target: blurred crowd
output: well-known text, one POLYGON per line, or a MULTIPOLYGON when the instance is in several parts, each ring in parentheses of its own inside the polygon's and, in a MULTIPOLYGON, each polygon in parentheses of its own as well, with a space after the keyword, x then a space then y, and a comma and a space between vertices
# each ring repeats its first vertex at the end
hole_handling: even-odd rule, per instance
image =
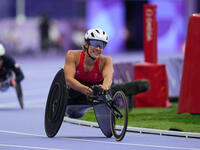
POLYGON ((58 20, 50 18, 46 14, 42 14, 36 18, 27 18, 23 23, 19 23, 14 19, 7 18, 0 21, 0 25, 1 29, 0 34, 0 42, 3 43, 7 50, 7 53, 10 53, 18 55, 23 54, 34 54, 52 52, 61 53, 65 53, 66 50, 80 48, 83 43, 83 38, 85 30, 85 24, 84 20, 80 19, 72 20, 66 20, 62 19, 58 20))

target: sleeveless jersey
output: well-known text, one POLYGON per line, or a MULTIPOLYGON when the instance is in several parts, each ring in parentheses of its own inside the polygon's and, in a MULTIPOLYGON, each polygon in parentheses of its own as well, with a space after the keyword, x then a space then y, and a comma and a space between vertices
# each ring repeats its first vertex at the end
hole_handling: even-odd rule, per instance
POLYGON ((92 70, 91 71, 91 72, 86 73, 84 70, 84 63, 85 51, 83 51, 81 52, 80 61, 76 69, 75 78, 76 79, 81 83, 88 86, 94 85, 99 83, 103 81, 103 77, 99 70, 99 66, 100 58, 98 58, 92 70))

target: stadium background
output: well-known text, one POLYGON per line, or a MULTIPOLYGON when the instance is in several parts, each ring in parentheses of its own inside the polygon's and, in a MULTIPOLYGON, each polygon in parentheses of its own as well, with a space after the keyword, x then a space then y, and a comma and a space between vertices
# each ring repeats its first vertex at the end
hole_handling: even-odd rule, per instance
POLYGON ((122 82, 132 80, 134 75, 133 69, 133 65, 143 61, 143 4, 153 4, 157 5, 158 37, 158 55, 159 63, 166 64, 169 86, 169 97, 179 97, 185 43, 189 16, 193 13, 197 13, 200 8, 200 2, 197 0, 167 0, 163 1, 159 0, 75 0, 71 1, 61 0, 57 1, 51 0, 45 0, 41 1, 37 0, 33 1, 29 0, 17 0, 11 1, 5 0, 1 0, 0 7, 0 41, 5 45, 8 54, 15 56, 21 59, 23 57, 31 57, 32 58, 40 56, 51 55, 59 56, 63 57, 67 50, 80 48, 83 42, 83 35, 86 30, 93 27, 102 28, 109 34, 109 43, 103 53, 107 55, 116 56, 114 60, 115 64, 115 69, 117 73, 114 77, 115 81, 113 82, 122 82), (49 34, 46 41, 41 45, 41 30, 47 30, 49 34), (47 18, 43 29, 42 28, 41 22, 44 21, 44 16, 47 18))

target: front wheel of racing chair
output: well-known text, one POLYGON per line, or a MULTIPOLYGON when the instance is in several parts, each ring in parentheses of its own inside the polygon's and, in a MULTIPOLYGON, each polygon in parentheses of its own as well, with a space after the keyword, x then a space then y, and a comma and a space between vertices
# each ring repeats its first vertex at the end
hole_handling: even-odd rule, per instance
POLYGON ((111 129, 111 131, 114 137, 117 141, 121 141, 124 137, 126 133, 128 122, 128 105, 126 97, 123 91, 117 91, 114 95, 112 99, 112 103, 113 113, 110 113, 111 129))
MULTIPOLYGON (((16 82, 16 86, 15 89, 19 104, 22 110, 23 108, 24 110, 24 106, 23 95, 22 88, 20 82, 16 82)), ((10 85, 8 86, 11 86, 11 84, 10 84, 12 79, 14 79, 15 81, 16 77, 16 76, 14 72, 12 71, 8 73, 8 81, 10 85)))
POLYGON ((53 81, 51 85, 47 100, 46 104, 45 113, 45 131, 47 136, 49 137, 53 137, 56 135, 60 128, 65 114, 67 102, 68 92, 67 94, 65 79, 64 74, 64 70, 62 69, 60 69, 55 76, 53 81))
POLYGON ((21 85, 20 83, 16 83, 16 87, 15 88, 17 96, 21 109, 25 108, 24 107, 23 99, 23 95, 21 85))

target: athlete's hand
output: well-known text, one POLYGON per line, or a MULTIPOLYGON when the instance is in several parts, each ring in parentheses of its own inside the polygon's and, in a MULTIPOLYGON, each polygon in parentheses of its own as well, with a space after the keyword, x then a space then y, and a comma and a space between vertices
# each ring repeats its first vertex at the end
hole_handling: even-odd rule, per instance
POLYGON ((109 87, 105 86, 100 84, 99 86, 105 90, 109 90, 109 87))
POLYGON ((12 87, 16 87, 16 82, 13 78, 11 81, 11 85, 12 87))
POLYGON ((93 97, 93 90, 89 87, 86 88, 84 93, 90 97, 93 97))

